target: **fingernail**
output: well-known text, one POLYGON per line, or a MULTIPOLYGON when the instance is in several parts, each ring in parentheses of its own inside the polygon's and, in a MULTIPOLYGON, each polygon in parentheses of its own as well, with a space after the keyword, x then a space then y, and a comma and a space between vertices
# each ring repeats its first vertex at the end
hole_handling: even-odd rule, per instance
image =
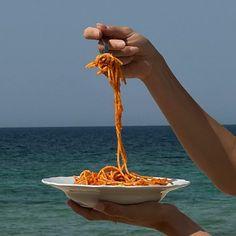
POLYGON ((120 41, 116 42, 118 47, 125 47, 125 42, 123 41, 120 41))
POLYGON ((98 202, 94 208, 96 210, 102 212, 104 211, 104 204, 102 202, 98 202))

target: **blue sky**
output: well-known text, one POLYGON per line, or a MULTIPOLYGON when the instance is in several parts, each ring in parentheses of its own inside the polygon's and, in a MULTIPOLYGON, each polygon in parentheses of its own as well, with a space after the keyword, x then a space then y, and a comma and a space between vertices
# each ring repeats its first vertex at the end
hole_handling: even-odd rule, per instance
MULTIPOLYGON (((149 38, 165 58, 180 82, 201 106, 218 121, 225 124, 236 123, 236 77, 235 73, 236 65, 236 33, 235 29, 236 21, 236 1, 203 0, 195 1, 161 1, 157 0, 141 1, 112 1, 108 0, 92 1, 70 1, 48 0, 37 1, 29 0, 13 1, 1 0, 0 6, 0 127, 53 126, 100 126, 113 125, 113 102, 112 91, 105 79, 95 76, 95 70, 85 70, 84 66, 97 54, 96 41, 85 41, 82 35, 84 27, 93 25, 97 22, 119 25, 127 25, 149 38)), ((166 125, 167 122, 145 87, 140 81, 134 79, 128 81, 128 85, 122 88, 122 95, 125 111, 123 117, 123 125, 166 125)))

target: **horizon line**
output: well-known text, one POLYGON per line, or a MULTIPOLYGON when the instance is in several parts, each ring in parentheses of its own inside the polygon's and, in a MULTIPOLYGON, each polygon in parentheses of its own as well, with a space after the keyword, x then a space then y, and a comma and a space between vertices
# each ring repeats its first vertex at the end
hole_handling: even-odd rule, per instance
MULTIPOLYGON (((90 125, 88 126, 12 126, 0 127, 0 129, 4 129, 25 128, 105 128, 116 127, 113 125, 90 125)), ((162 125, 123 125, 123 127, 172 127, 168 124, 162 125)), ((220 125, 227 126, 232 125, 236 125, 236 123, 234 124, 222 124, 220 125)))

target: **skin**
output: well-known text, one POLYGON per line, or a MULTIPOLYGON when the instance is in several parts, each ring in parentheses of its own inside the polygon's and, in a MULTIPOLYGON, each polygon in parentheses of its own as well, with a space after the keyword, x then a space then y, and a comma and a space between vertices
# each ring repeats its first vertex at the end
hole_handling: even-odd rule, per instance
MULTIPOLYGON (((142 81, 165 116, 180 142, 194 163, 206 174, 216 187, 226 194, 236 195, 236 187, 235 183, 236 175, 236 137, 221 125, 199 106, 182 86, 173 74, 165 61, 163 57, 151 43, 150 41, 130 28, 106 25, 98 23, 95 27, 89 27, 85 29, 84 34, 85 39, 99 40, 98 48, 101 52, 104 48, 100 39, 107 36, 109 39, 110 52, 117 57, 123 62, 123 69, 126 78, 137 78, 142 81)), ((124 223, 133 224, 154 228, 168 235, 209 235, 175 207, 171 205, 152 203, 146 203, 130 206, 123 206, 112 203, 104 202, 99 203, 97 209, 90 210, 81 208, 78 204, 69 202, 73 210, 89 219, 110 220, 124 223), (142 211, 148 213, 141 216, 133 213, 142 211), (184 229, 181 229, 180 225, 185 225, 184 229)))
MULTIPOLYGON (((194 162, 212 181, 220 190, 228 194, 236 195, 236 186, 233 180, 236 179, 236 137, 205 112, 193 99, 181 85, 173 74, 162 56, 148 40, 128 27, 109 26, 101 24, 97 24, 96 28, 88 27, 84 32, 84 38, 99 40, 104 36, 111 38, 109 41, 110 45, 110 52, 124 63, 123 67, 126 78, 139 78, 145 85, 169 122, 178 139, 190 157, 194 162)), ((103 50, 104 46, 99 43, 99 50, 103 50)))
POLYGON ((207 236, 211 235, 206 232, 189 218, 181 212, 174 206, 170 204, 161 204, 157 202, 147 202, 139 204, 133 205, 122 205, 104 201, 98 203, 96 207, 93 209, 81 207, 81 206, 69 199, 68 205, 78 214, 89 220, 103 220, 128 224, 151 228, 152 228, 170 236, 207 236), (142 214, 138 213, 142 212, 142 214))

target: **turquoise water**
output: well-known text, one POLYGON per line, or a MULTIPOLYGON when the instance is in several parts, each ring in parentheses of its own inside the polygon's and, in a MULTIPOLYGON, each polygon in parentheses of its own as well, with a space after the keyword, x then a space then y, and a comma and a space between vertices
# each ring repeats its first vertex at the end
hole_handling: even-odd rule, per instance
MULTIPOLYGON (((45 177, 75 175, 88 168, 96 171, 108 164, 115 164, 116 141, 114 128, 110 127, 103 128, 38 128, 0 129, 0 236, 15 235, 25 235, 45 236, 68 235, 72 236, 85 235, 108 235, 112 236, 119 235, 143 235, 152 236, 160 234, 153 230, 128 225, 105 222, 88 221, 75 214, 67 207, 65 195, 60 191, 42 184, 41 179, 45 177)), ((142 174, 180 178, 191 181, 191 185, 186 188, 177 190, 168 194, 164 201, 174 204, 214 235, 226 235, 231 236, 236 235, 236 198, 228 196, 218 191, 202 173, 191 162, 173 134, 169 127, 124 127, 123 138, 129 158, 129 168, 142 174)), ((236 126, 227 126, 232 132, 236 135, 236 126)))

